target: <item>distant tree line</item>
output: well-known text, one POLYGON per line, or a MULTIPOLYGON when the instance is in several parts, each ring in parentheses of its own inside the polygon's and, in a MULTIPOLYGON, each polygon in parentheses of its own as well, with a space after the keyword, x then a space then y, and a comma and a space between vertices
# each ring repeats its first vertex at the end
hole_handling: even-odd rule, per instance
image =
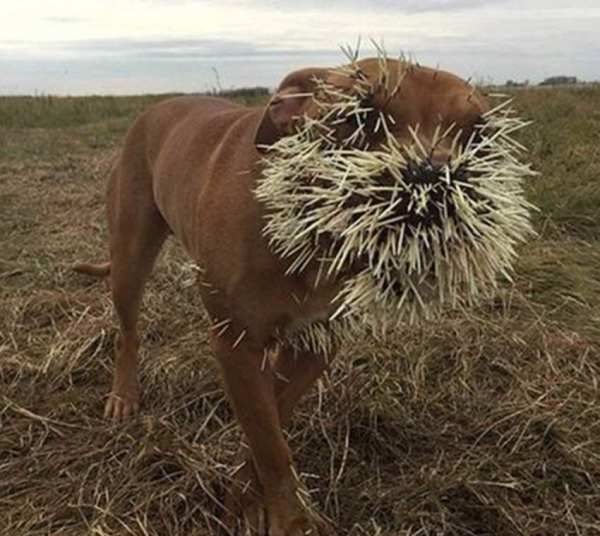
MULTIPOLYGON (((538 84, 540 86, 571 85, 574 85, 580 83, 576 77, 572 76, 567 76, 562 75, 556 76, 549 77, 545 79, 538 84)), ((517 81, 510 79, 506 81, 505 86, 510 87, 526 87, 530 86, 530 80, 521 81, 517 81)))
POLYGON ((578 83, 578 79, 573 76, 555 76, 544 79, 539 85, 541 86, 556 85, 570 85, 578 83))
POLYGON ((264 97, 270 95, 270 91, 268 87, 257 86, 255 87, 246 87, 226 89, 214 89, 209 91, 208 94, 229 98, 253 98, 264 97))

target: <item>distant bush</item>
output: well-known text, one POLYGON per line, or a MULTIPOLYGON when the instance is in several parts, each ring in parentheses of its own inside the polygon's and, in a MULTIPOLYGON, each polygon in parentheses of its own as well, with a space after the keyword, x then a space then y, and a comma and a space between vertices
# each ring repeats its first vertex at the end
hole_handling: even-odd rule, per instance
POLYGON ((578 83, 578 79, 573 76, 554 76, 547 78, 540 83, 539 86, 565 85, 573 85, 578 83))
POLYGON ((511 79, 510 79, 506 81, 505 86, 508 87, 528 87, 530 83, 529 80, 521 81, 523 82, 515 81, 511 79))
POLYGON ((270 92, 269 88, 260 86, 254 87, 246 87, 214 91, 208 92, 212 95, 215 95, 230 98, 255 98, 269 96, 270 92))

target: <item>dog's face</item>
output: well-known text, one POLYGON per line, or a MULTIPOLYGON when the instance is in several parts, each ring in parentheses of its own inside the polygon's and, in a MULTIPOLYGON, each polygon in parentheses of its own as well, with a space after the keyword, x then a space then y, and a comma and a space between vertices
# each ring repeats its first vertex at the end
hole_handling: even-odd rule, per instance
POLYGON ((429 310, 429 302, 444 306, 473 301, 494 287, 497 274, 509 270, 515 255, 514 246, 530 233, 529 206, 522 195, 521 180, 531 174, 528 166, 517 161, 518 145, 509 135, 525 124, 500 106, 491 110, 485 98, 465 81, 452 74, 381 57, 364 60, 334 70, 306 69, 287 75, 268 105, 255 139, 265 152, 264 167, 256 194, 266 208, 265 234, 279 257, 293 259, 289 271, 300 272, 314 260, 326 274, 349 281, 338 301, 351 308, 365 309, 369 303, 388 303, 392 309, 429 310))
MULTIPOLYGON (((365 106, 373 108, 372 119, 365 129, 366 139, 371 150, 378 149, 384 138, 382 129, 375 132, 377 124, 376 118, 380 112, 388 119, 387 127, 401 147, 414 145, 416 135, 425 150, 430 152, 432 164, 443 166, 455 152, 467 142, 489 106, 485 98, 465 81, 450 73, 419 66, 404 61, 388 59, 384 65, 379 59, 365 59, 357 63, 362 78, 361 85, 366 90, 365 106), (442 139, 436 139, 436 131, 447 133, 442 139)), ((356 86, 356 78, 344 74, 338 69, 333 70, 308 68, 293 72, 284 79, 270 102, 256 137, 257 144, 268 146, 282 137, 293 133, 298 124, 306 118, 316 118, 319 114, 319 88, 324 85, 338 89, 342 93, 351 93, 356 86)), ((345 139, 356 129, 356 125, 348 122, 335 125, 337 139, 345 139)))

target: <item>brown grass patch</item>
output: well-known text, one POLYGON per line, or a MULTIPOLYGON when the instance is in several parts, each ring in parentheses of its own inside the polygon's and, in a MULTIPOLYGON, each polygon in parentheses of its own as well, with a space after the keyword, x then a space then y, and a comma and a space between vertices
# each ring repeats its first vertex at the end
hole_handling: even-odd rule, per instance
MULTIPOLYGON (((599 161, 597 147, 599 91, 520 91, 516 101, 524 115, 537 119, 526 138, 541 177, 531 188, 531 199, 543 208, 536 222, 541 237, 524 247, 513 286, 506 286, 494 302, 439 323, 405 330, 387 345, 372 339, 343 351, 333 370, 300 406, 289 434, 298 467, 317 504, 338 523, 340 535, 553 535, 600 534, 600 233, 599 161)), ((142 415, 118 427, 101 419, 103 401, 110 384, 115 323, 105 284, 92 282, 67 270, 73 261, 104 258, 103 179, 129 120, 127 103, 112 104, 120 113, 95 123, 42 129, 16 127, 0 129, 0 134, 0 244, 0 535, 215 535, 220 493, 236 463, 241 437, 225 398, 208 344, 206 320, 197 292, 188 283, 187 258, 176 244, 168 244, 145 295, 142 320, 141 380, 144 388, 142 415)))

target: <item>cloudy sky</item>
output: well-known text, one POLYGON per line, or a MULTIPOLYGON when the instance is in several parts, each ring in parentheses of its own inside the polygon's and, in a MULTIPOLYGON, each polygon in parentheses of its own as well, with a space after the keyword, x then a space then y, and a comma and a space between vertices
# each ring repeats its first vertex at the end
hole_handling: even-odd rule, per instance
MULTIPOLYGON (((307 65, 333 66, 342 60, 338 45, 356 42, 358 36, 383 40, 390 55, 405 53, 414 56, 420 63, 443 68, 477 80, 500 82, 510 79, 538 81, 550 75, 567 74, 586 80, 600 80, 600 0, 203 0, 2 0, 0 31, 0 94, 53 94, 126 93, 181 91, 203 91, 216 87, 216 68, 222 88, 261 85, 272 87, 290 70, 307 65)), ((363 46, 365 56, 369 53, 368 46, 363 46)))

